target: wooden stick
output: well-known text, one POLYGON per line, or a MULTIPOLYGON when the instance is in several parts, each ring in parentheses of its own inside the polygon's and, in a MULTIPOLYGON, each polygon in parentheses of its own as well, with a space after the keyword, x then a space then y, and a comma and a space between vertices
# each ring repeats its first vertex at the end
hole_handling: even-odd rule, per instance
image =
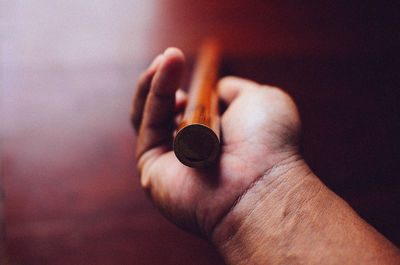
POLYGON ((220 52, 218 44, 215 40, 207 40, 202 46, 198 56, 189 90, 188 102, 183 116, 183 120, 178 129, 174 141, 173 147, 176 157, 185 165, 191 167, 200 168, 207 167, 215 163, 219 155, 220 143, 219 137, 220 133, 218 107, 218 98, 216 90, 216 84, 218 76, 220 61, 220 52))

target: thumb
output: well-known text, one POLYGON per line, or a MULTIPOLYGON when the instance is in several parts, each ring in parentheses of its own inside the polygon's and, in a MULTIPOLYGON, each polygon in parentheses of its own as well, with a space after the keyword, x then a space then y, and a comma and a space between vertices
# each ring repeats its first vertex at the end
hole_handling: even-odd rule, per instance
POLYGON ((218 94, 221 100, 228 104, 229 104, 240 94, 245 90, 250 88, 259 87, 260 87, 260 84, 250 80, 238 77, 230 76, 222 78, 218 83, 217 86, 218 94))

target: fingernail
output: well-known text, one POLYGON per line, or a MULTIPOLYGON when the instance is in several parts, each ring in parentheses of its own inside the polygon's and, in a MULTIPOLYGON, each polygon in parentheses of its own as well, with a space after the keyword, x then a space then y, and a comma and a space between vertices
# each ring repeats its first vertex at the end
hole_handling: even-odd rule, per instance
POLYGON ((167 55, 172 54, 176 52, 177 48, 171 47, 170 47, 166 49, 163 54, 166 56, 169 56, 167 55))

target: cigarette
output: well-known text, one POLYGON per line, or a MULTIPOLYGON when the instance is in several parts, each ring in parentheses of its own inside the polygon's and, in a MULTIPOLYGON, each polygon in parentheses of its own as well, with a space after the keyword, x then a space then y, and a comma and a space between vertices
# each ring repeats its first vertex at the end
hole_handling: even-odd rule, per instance
POLYGON ((220 62, 220 49, 218 44, 215 40, 211 39, 204 42, 200 49, 193 74, 189 89, 188 101, 183 115, 183 119, 175 135, 173 147, 176 156, 180 162, 187 166, 195 168, 203 168, 208 167, 214 164, 218 158, 220 149, 220 129, 218 107, 218 98, 216 88, 220 62))

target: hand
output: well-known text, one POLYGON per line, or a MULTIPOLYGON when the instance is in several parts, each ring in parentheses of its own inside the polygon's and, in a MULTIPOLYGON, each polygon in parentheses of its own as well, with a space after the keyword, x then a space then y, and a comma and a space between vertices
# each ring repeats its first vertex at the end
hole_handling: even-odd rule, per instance
POLYGON ((185 102, 179 90, 184 69, 184 57, 181 51, 175 48, 169 48, 163 54, 158 56, 140 78, 134 101, 132 121, 138 134, 137 151, 137 159, 141 183, 164 215, 172 221, 183 228, 210 238, 215 228, 253 184, 262 178, 268 178, 272 168, 300 160, 298 153, 298 141, 300 129, 300 119, 295 105, 290 97, 280 89, 235 77, 226 77, 218 83, 218 93, 221 100, 227 104, 227 108, 221 117, 221 128, 222 142, 220 160, 214 168, 194 169, 185 166, 178 161, 171 149, 173 131, 176 126, 174 122, 179 112, 175 111, 185 102))
POLYGON ((134 102, 132 121, 138 134, 137 159, 142 184, 164 215, 179 226, 210 239, 228 264, 399 264, 400 253, 397 248, 364 221, 339 197, 327 188, 311 171, 298 154, 298 141, 300 122, 296 107, 290 97, 280 89, 255 83, 241 78, 229 77, 222 79, 217 85, 219 97, 228 107, 221 117, 221 128, 222 142, 220 158, 215 167, 204 169, 194 169, 185 166, 178 161, 171 149, 175 123, 185 103, 185 98, 179 88, 184 68, 184 56, 178 49, 170 48, 163 55, 159 55, 140 79, 134 102))

